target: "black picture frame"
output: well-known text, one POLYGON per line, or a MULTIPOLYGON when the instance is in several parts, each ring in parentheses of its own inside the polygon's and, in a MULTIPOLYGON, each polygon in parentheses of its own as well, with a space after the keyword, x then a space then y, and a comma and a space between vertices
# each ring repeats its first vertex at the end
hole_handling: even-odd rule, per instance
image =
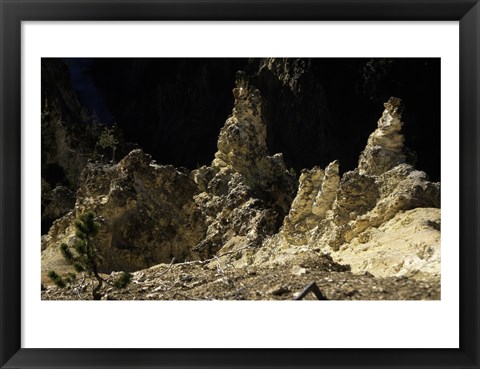
POLYGON ((2 368, 234 368, 375 368, 479 368, 479 308, 479 192, 479 163, 480 11, 478 0, 246 0, 123 0, 0 0, 1 25, 0 104, 1 121, 0 128, 0 279, 1 284, 0 321, 0 364, 2 368), (95 21, 134 20, 138 21, 159 20, 346 20, 390 21, 405 20, 440 21, 459 21, 460 27, 460 246, 460 349, 198 349, 21 349, 21 252, 21 155, 20 126, 21 112, 21 21, 63 21, 88 20, 95 21))

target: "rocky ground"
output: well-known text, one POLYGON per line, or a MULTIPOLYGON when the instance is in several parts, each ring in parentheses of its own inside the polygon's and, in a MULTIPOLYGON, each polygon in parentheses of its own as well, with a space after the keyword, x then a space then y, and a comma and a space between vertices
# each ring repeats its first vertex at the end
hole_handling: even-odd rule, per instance
MULTIPOLYGON (((326 300, 435 300, 440 299, 440 284, 438 278, 426 278, 421 280, 404 277, 375 278, 371 273, 353 274, 349 267, 336 263, 327 255, 316 253, 302 253, 282 263, 238 269, 217 260, 176 264, 163 264, 134 273, 132 283, 122 291, 111 287, 105 289, 104 300, 293 300, 312 282, 316 283, 326 300)), ((57 288, 45 279, 45 284, 42 289, 42 300, 91 300, 91 282, 80 280, 64 289, 57 288)), ((307 300, 318 300, 314 293, 310 292, 303 298, 307 300)), ((104 277, 112 279, 115 277, 115 273, 104 277)))

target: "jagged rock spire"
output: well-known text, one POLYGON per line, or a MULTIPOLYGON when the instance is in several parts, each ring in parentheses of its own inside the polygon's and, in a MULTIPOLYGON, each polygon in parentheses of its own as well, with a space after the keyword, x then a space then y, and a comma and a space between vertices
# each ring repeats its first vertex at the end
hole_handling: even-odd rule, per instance
POLYGON ((385 109, 381 117, 378 122, 378 127, 370 136, 366 146, 359 159, 358 167, 360 175, 379 175, 393 168, 397 165, 405 162, 406 158, 404 151, 404 137, 401 131, 403 124, 402 118, 403 106, 401 99, 392 97, 384 105, 385 109))
POLYGON ((217 144, 218 150, 211 165, 224 171, 232 170, 242 175, 250 181, 263 186, 276 178, 285 176, 286 170, 282 154, 278 153, 269 157, 266 142, 267 128, 265 123, 262 119, 262 100, 260 91, 250 84, 245 72, 239 71, 236 75, 236 87, 232 90, 235 100, 232 114, 227 120, 220 132, 217 144))
POLYGON ((249 85, 244 73, 238 72, 236 80, 236 86, 233 90, 233 94, 235 99, 232 115, 227 120, 220 133, 217 144, 218 150, 211 165, 221 168, 229 167, 242 174, 249 173, 256 164, 257 159, 267 157, 266 140, 266 127, 261 118, 261 99, 260 92, 256 89, 249 85))

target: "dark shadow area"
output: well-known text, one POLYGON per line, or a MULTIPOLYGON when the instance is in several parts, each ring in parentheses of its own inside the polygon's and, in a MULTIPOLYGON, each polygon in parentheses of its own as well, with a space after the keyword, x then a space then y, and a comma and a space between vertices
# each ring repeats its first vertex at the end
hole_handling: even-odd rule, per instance
MULTIPOLYGON (((136 143, 160 163, 193 168, 210 164, 215 152, 218 135, 233 107, 232 91, 236 70, 246 70, 253 84, 261 91, 263 102, 263 115, 268 127, 267 143, 271 154, 282 152, 288 166, 298 171, 318 165, 324 167, 333 160, 339 159, 341 173, 356 168, 358 158, 383 111, 383 104, 391 95, 403 99, 406 108, 404 113, 406 144, 410 151, 409 158, 418 168, 427 172, 432 180, 440 180, 440 59, 408 58, 384 59, 351 58, 299 59, 301 68, 280 76, 278 72, 260 68, 263 60, 240 58, 160 58, 100 58, 96 59, 68 59, 71 81, 55 75, 56 68, 42 66, 42 96, 65 91, 71 84, 88 114, 97 111, 98 118, 108 125, 117 122, 127 141, 136 143), (293 80, 296 84, 294 88, 288 84, 293 80)), ((67 104, 60 101, 59 105, 72 122, 77 109, 70 111, 67 104)))

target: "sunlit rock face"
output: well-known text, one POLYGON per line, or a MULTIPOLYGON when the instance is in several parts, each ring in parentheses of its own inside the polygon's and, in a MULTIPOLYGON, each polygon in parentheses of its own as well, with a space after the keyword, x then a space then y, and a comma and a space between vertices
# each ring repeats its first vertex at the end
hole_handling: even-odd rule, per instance
POLYGON ((379 175, 391 169, 397 165, 405 162, 406 158, 404 151, 404 137, 401 131, 403 124, 401 118, 403 107, 401 100, 397 98, 391 98, 384 105, 385 109, 380 119, 377 123, 378 127, 370 136, 366 147, 360 157, 358 166, 360 175, 379 175))
POLYGON ((359 233, 348 243, 342 245, 338 251, 331 253, 337 262, 350 265, 354 273, 360 273, 369 272, 378 277, 397 276, 405 276, 417 278, 439 278, 441 271, 440 265, 441 259, 441 242, 440 231, 441 219, 440 208, 418 207, 411 210, 399 211, 389 220, 382 223, 378 227, 372 226, 367 227, 363 232, 359 233))
POLYGON ((75 232, 74 225, 76 217, 87 211, 93 211, 101 225, 99 234, 96 238, 96 246, 103 258, 101 269, 105 271, 120 270, 136 270, 160 263, 169 263, 173 259, 177 261, 191 260, 197 258, 193 248, 204 236, 206 230, 204 220, 193 199, 197 189, 188 172, 169 166, 161 166, 151 162, 151 158, 140 150, 134 150, 116 165, 88 164, 82 174, 74 211, 54 223, 49 232, 47 241, 53 249, 63 242, 68 244, 73 242, 75 232))
MULTIPOLYGON (((59 245, 64 242, 71 245, 75 242, 75 220, 82 213, 93 210, 102 226, 95 245, 103 257, 101 269, 106 272, 117 270, 138 270, 162 263, 215 258, 219 255, 234 254, 233 267, 240 268, 249 265, 281 262, 300 253, 328 253, 338 262, 349 264, 354 272, 369 272, 377 276, 426 275, 440 275, 440 184, 429 181, 428 176, 407 163, 402 115, 403 105, 400 99, 392 97, 384 105, 385 109, 359 158, 357 167, 342 174, 340 160, 334 160, 324 167, 316 166, 302 171, 298 181, 292 171, 287 169, 282 153, 270 153, 267 134, 275 124, 275 102, 293 101, 289 113, 296 123, 285 127, 292 130, 299 125, 294 110, 302 108, 306 90, 315 92, 314 112, 306 114, 305 127, 315 126, 312 132, 323 152, 331 152, 335 142, 329 140, 328 112, 319 109, 327 104, 321 86, 309 85, 310 65, 303 59, 261 59, 254 76, 238 71, 233 91, 234 107, 218 135, 216 152, 210 165, 205 165, 191 171, 169 165, 159 165, 141 150, 133 150, 116 165, 90 161, 79 175, 74 206, 70 189, 42 182, 44 217, 58 218, 42 240, 43 270, 64 263, 58 251, 59 245), (264 110, 264 90, 268 96, 267 115, 264 110), (318 126, 312 122, 317 119, 325 119, 326 124, 318 126)), ((66 142, 61 129, 52 136, 59 145, 66 142)), ((44 123, 59 121, 45 115, 44 123)), ((55 162, 62 163, 62 158, 55 158, 55 162)))
POLYGON ((133 150, 116 165, 107 165, 96 162, 88 164, 81 175, 74 210, 54 223, 42 245, 46 259, 61 261, 57 248, 62 242, 73 244, 75 236, 75 218, 87 211, 93 211, 101 225, 96 247, 104 258, 102 269, 106 271, 117 270, 137 270, 161 263, 210 258, 218 252, 228 252, 238 249, 256 251, 262 244, 264 240, 277 232, 284 217, 288 213, 296 185, 295 176, 286 170, 281 155, 268 156, 265 140, 265 125, 261 118, 261 98, 257 89, 248 85, 240 72, 234 92, 235 106, 218 137, 218 151, 211 166, 204 166, 190 172, 186 169, 157 165, 142 150, 133 150))
POLYGON ((326 218, 326 211, 330 209, 335 199, 339 181, 339 169, 338 162, 334 161, 328 165, 325 171, 318 167, 308 170, 303 171, 300 177, 298 191, 287 217, 285 218, 282 230, 282 234, 286 235, 292 242, 301 244, 307 241, 308 231, 315 227, 321 221, 326 218))
POLYGON ((233 91, 235 100, 232 114, 227 120, 220 132, 217 144, 218 149, 211 165, 223 171, 232 170, 244 176, 247 180, 263 187, 277 178, 283 176, 287 173, 281 152, 269 157, 266 142, 267 129, 262 117, 262 98, 259 90, 249 84, 247 76, 244 72, 237 72, 236 86, 233 91))
POLYGON ((367 271, 377 276, 406 275, 417 276, 426 274, 439 276, 440 269, 440 184, 429 181, 426 174, 405 163, 401 116, 402 110, 400 100, 392 97, 385 105, 385 110, 360 157, 358 167, 339 178, 337 162, 333 162, 324 170, 318 167, 304 171, 300 177, 298 191, 279 234, 267 241, 263 250, 256 255, 256 262, 281 260, 295 247, 302 250, 315 250, 329 253, 339 262, 349 262, 353 271, 362 272, 367 271))
POLYGON ((287 171, 281 153, 269 157, 266 142, 266 125, 262 118, 262 100, 259 90, 250 84, 245 72, 238 72, 233 94, 235 99, 232 115, 228 118, 220 132, 217 145, 218 149, 211 167, 203 167, 191 173, 202 192, 194 199, 206 217, 208 226, 207 236, 196 248, 203 257, 208 257, 220 250, 224 252, 252 247, 253 252, 260 247, 265 239, 277 232, 283 218, 289 210, 296 186, 296 181, 293 175, 287 171))
POLYGON ((232 116, 228 118, 225 124, 221 130, 217 144, 218 150, 212 163, 212 166, 222 168, 230 168, 242 174, 254 177, 257 169, 257 162, 267 157, 266 140, 266 128, 261 119, 261 98, 259 90, 250 87, 244 74, 239 72, 233 92, 235 100, 232 116))
MULTIPOLYGON (((374 117, 362 137, 363 144, 352 154, 335 156, 351 146, 338 145, 342 137, 333 134, 323 87, 312 80, 312 69, 309 60, 268 58, 260 60, 250 73, 238 72, 233 91, 234 105, 222 128, 215 127, 216 148, 194 170, 157 163, 143 150, 118 151, 120 162, 108 164, 82 150, 83 145, 92 149, 94 135, 68 131, 62 116, 44 106, 41 123, 47 125, 44 137, 53 150, 45 152, 48 166, 59 167, 62 177, 72 168, 75 188, 42 179, 42 220, 54 221, 47 234, 42 237, 42 271, 56 270, 64 272, 69 270, 59 251, 60 243, 75 244, 75 220, 86 211, 93 211, 101 227, 95 246, 103 258, 100 272, 139 271, 170 262, 223 272, 222 268, 249 273, 258 266, 276 271, 283 265, 296 276, 307 275, 323 260, 330 260, 342 270, 381 277, 400 276, 440 280, 440 183, 431 182, 426 173, 417 169, 408 160, 409 153, 405 146, 403 108, 401 99, 391 97, 385 104, 376 126, 374 117), (293 162, 302 169, 298 178, 290 167, 293 162), (306 161, 285 161, 298 155, 308 157, 306 161), (272 150, 284 144, 285 156, 272 150), (345 167, 341 158, 356 157, 345 167), (307 269, 303 262, 311 259, 307 269)), ((196 135, 206 127, 199 125, 189 132, 190 122, 175 134, 180 152, 197 140, 197 146, 204 144, 196 135)), ((209 88, 195 89, 190 94, 196 98, 209 88)), ((193 86, 200 86, 205 73, 200 73, 193 86)), ((155 137, 169 124, 161 122, 155 137)), ((159 95, 150 96, 155 98, 177 85, 173 82, 159 95)), ((349 110, 359 113, 351 106, 358 106, 346 99, 349 110)), ((165 151, 164 141, 153 141, 165 151)), ((336 270, 328 265, 327 272, 336 270)), ((168 157, 177 156, 173 150, 168 157)))

